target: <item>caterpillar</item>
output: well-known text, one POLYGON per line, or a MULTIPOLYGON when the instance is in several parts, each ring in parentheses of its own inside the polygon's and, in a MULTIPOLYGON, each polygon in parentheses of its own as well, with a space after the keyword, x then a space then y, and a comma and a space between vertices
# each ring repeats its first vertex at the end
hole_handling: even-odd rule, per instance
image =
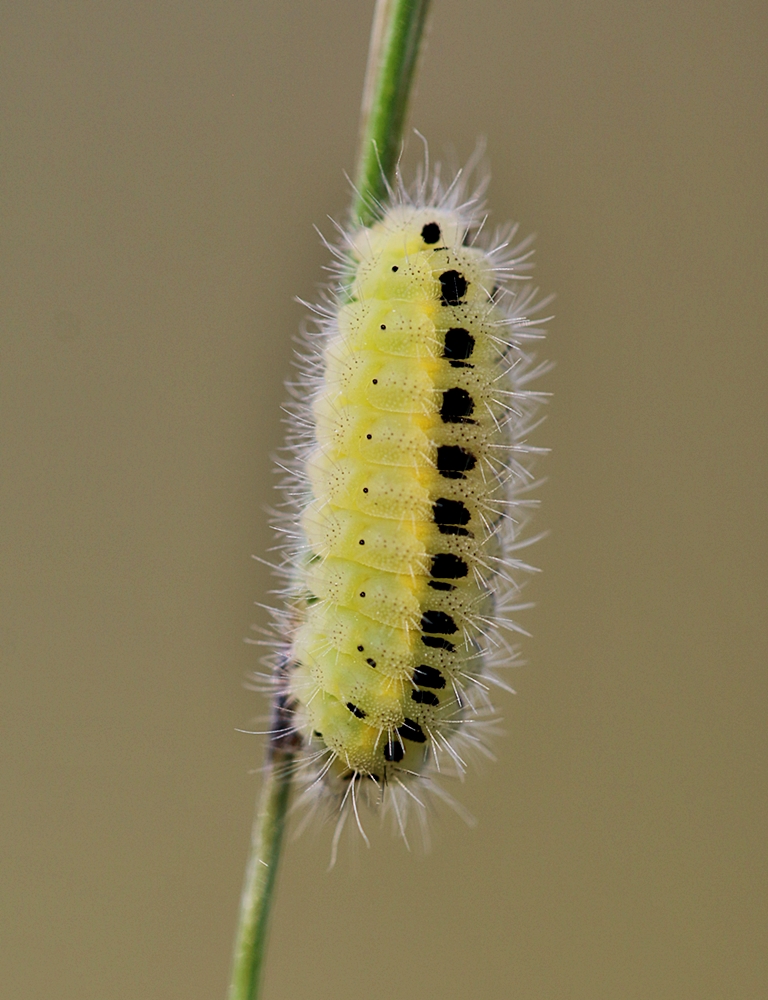
POLYGON ((361 797, 392 812, 404 838, 408 806, 423 807, 419 784, 449 798, 435 779, 439 771, 464 772, 468 750, 486 748, 486 731, 494 720, 489 685, 506 686, 495 671, 518 660, 510 633, 523 630, 509 616, 519 609, 519 573, 531 569, 517 553, 530 506, 531 455, 542 450, 527 443, 542 396, 528 386, 545 369, 525 347, 544 333, 529 317, 543 305, 527 281, 530 239, 512 247, 516 226, 485 242, 482 187, 468 196, 461 171, 448 187, 424 170, 411 190, 398 174, 374 224, 346 232, 334 246, 336 282, 321 305, 313 307, 316 328, 308 332, 290 390, 288 456, 281 464, 286 502, 278 517, 285 605, 274 612, 278 664, 273 674, 295 738, 301 741, 306 800, 332 799, 341 804, 337 837, 351 806, 362 832, 357 803, 361 797))

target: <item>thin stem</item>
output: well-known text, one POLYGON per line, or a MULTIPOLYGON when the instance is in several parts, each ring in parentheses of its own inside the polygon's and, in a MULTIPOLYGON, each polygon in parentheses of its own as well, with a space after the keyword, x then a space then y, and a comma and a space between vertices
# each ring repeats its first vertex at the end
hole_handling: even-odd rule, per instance
POLYGON ((292 722, 290 713, 278 697, 273 708, 273 734, 270 738, 257 810, 252 829, 251 849, 243 886, 228 1000, 257 1000, 265 950, 269 918, 283 838, 298 741, 291 728, 292 722))
POLYGON ((355 195, 351 210, 352 222, 368 226, 377 216, 377 206, 386 198, 387 182, 391 181, 400 152, 408 102, 413 83, 430 0, 377 0, 372 31, 362 105, 360 137, 355 178, 355 195))
MULTIPOLYGON (((377 0, 364 92, 354 198, 350 216, 356 224, 368 224, 375 218, 377 206, 386 196, 388 182, 392 179, 399 154, 408 100, 413 81, 429 0, 377 0)), ((228 1000, 258 1000, 269 920, 299 740, 292 728, 291 711, 279 695, 274 701, 272 731, 251 841, 251 848, 241 900, 228 1000)))

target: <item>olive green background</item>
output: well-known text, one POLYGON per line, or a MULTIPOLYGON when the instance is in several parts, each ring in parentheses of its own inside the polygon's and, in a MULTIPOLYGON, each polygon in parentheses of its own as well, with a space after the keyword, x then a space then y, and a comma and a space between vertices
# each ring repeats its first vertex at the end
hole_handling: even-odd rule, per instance
MULTIPOLYGON (((766 5, 717 3, 587 4, 437 0, 411 120, 429 139, 433 155, 469 156, 479 136, 488 136, 493 218, 537 231, 537 281, 558 294, 547 353, 558 365, 545 384, 554 394, 537 442, 551 446, 537 527, 552 530, 534 554, 544 572, 529 585, 527 663, 500 704, 507 736, 496 744, 498 762, 477 767, 455 794, 480 821, 474 830, 441 811, 431 854, 410 853, 371 819, 372 849, 351 845, 329 874, 329 827, 287 844, 273 926, 265 998, 619 1000, 763 1000, 768 994, 766 874, 766 233, 767 225, 766 5)), ((292 297, 315 298, 327 257, 311 227, 345 215, 372 2, 6 3, 0 26, 2 469, 2 927, 0 995, 17 1000, 199 1000, 223 996, 263 742, 235 728, 258 728, 264 702, 241 686, 259 653, 242 639, 264 622, 269 576, 250 554, 268 554, 266 514, 292 337, 306 311, 292 297)))

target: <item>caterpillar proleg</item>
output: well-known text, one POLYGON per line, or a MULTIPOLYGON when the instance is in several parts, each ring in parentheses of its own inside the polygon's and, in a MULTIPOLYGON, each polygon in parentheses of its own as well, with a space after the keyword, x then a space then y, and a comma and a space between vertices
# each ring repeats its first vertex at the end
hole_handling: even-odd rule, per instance
POLYGON ((439 772, 464 772, 468 750, 485 748, 484 732, 494 719, 489 687, 502 684, 496 670, 517 660, 511 634, 521 630, 510 616, 519 610, 519 576, 531 569, 519 553, 530 506, 531 454, 541 450, 527 442, 542 395, 529 387, 546 366, 537 364, 529 347, 544 334, 531 317, 542 307, 528 281, 530 239, 513 245, 515 226, 486 240, 482 188, 468 194, 461 172, 448 187, 426 170, 410 189, 398 175, 372 226, 344 231, 334 247, 336 283, 323 304, 314 308, 315 329, 307 333, 291 390, 289 439, 283 486, 286 502, 279 517, 285 606, 274 613, 278 664, 274 675, 302 746, 306 798, 336 798, 342 805, 340 825, 361 798, 392 811, 403 835, 409 805, 421 811, 420 786, 444 794, 435 780, 439 772))

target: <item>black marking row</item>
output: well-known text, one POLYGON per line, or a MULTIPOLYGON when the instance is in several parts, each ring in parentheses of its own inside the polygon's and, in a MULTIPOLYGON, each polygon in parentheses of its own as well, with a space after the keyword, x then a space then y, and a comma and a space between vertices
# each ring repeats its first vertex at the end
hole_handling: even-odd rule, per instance
MULTIPOLYGON (((442 636, 456 634, 458 627, 450 614, 438 610, 426 610, 421 618, 422 643, 427 647, 455 651, 455 644, 442 636)), ((470 520, 470 513, 462 501, 439 498, 433 505, 433 518, 441 533, 467 536, 471 534, 465 526, 470 520)), ((462 479, 477 465, 477 458, 468 450, 456 445, 440 445, 437 450, 437 472, 445 478, 462 479)), ((446 688, 446 679, 438 668, 421 664, 414 672, 411 697, 414 703, 438 707, 439 699, 432 689, 440 690, 446 688)), ((455 586, 447 581, 468 577, 468 564, 453 553, 437 553, 432 558, 430 586, 437 590, 452 590, 455 586)), ((440 416, 444 423, 476 423, 472 418, 475 406, 472 396, 464 388, 454 387, 443 392, 440 416)), ((446 331, 443 357, 454 367, 474 367, 466 361, 474 351, 475 339, 465 328, 457 327, 446 331)), ((407 718, 397 730, 398 741, 390 734, 383 750, 385 761, 398 763, 404 758, 403 738, 418 743, 426 743, 426 736, 419 723, 407 718)), ((450 269, 440 274, 441 304, 445 306, 457 306, 464 300, 468 286, 466 278, 458 270, 450 269)), ((437 244, 441 238, 440 226, 434 222, 423 225, 421 236, 427 246, 437 244)), ((346 707, 356 717, 362 719, 368 714, 350 701, 346 707)), ((374 668, 376 663, 369 657, 366 662, 374 668)))

